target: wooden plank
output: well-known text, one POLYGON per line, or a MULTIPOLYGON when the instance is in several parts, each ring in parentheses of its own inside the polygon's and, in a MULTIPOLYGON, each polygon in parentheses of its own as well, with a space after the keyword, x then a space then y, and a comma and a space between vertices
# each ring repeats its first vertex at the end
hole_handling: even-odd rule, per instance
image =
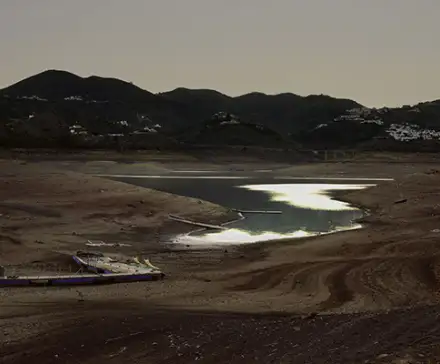
POLYGON ((211 229, 222 230, 226 230, 227 228, 223 226, 210 224, 198 222, 196 222, 189 220, 173 215, 168 215, 170 219, 176 221, 192 225, 206 228, 211 229))
POLYGON ((235 212, 241 213, 245 213, 252 214, 250 213, 257 214, 282 214, 282 211, 276 210, 247 210, 235 209, 231 209, 235 212))

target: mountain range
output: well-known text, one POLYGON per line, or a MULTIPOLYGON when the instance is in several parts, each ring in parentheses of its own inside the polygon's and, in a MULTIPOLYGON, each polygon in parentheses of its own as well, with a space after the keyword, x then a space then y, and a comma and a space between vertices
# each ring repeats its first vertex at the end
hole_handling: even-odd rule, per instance
POLYGON ((313 149, 342 148, 437 150, 440 138, 440 100, 395 108, 367 108, 352 100, 335 98, 324 95, 301 96, 290 93, 271 95, 252 93, 236 97, 231 97, 213 90, 178 88, 168 92, 155 94, 118 79, 93 76, 84 78, 65 71, 49 70, 20 81, 0 91, 0 144, 6 146, 91 147, 164 148, 217 145, 231 145, 313 149))

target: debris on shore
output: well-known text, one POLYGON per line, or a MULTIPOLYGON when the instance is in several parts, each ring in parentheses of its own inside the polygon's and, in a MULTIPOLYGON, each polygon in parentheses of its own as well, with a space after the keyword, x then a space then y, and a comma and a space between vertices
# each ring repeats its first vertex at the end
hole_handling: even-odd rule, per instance
POLYGON ((100 253, 87 253, 79 251, 77 254, 72 256, 73 260, 78 264, 79 268, 78 273, 69 275, 17 276, 8 276, 4 268, 0 270, 0 287, 30 286, 71 286, 89 284, 100 284, 121 283, 158 280, 164 278, 164 273, 147 259, 141 261, 136 257, 124 262, 120 260, 106 256, 100 253))

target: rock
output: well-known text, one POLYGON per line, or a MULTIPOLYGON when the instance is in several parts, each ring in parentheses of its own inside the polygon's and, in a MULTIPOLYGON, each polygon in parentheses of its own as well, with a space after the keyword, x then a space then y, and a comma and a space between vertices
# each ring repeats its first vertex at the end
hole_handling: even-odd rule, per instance
POLYGON ((399 204, 407 202, 407 199, 402 199, 395 201, 394 204, 399 204))
POLYGON ((309 320, 316 318, 318 315, 318 313, 317 312, 312 312, 307 315, 301 317, 304 319, 309 320))
POLYGON ((381 359, 385 358, 389 356, 389 354, 381 354, 377 356, 377 359, 381 359))

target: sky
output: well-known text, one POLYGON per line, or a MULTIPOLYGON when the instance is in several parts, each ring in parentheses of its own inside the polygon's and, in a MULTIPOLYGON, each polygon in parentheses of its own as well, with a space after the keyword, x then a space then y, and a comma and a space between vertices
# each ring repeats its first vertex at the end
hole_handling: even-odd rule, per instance
POLYGON ((178 87, 215 89, 231 96, 257 91, 272 94, 290 92, 301 95, 322 94, 353 99, 369 107, 397 106, 431 100, 440 99, 440 48, 438 38, 440 31, 440 0, 434 0, 31 0, 0 0, 0 89, 46 69, 63 69, 82 76, 96 75, 119 78, 133 83, 152 92, 162 92, 178 87))

